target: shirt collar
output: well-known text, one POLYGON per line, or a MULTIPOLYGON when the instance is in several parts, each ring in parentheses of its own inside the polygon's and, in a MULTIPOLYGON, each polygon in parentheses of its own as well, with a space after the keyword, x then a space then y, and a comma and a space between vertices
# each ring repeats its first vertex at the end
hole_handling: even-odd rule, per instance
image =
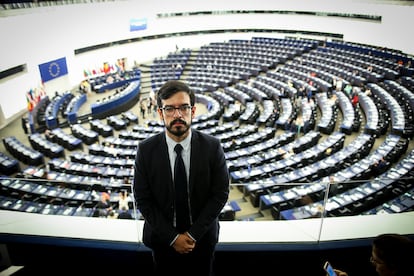
MULTIPOLYGON (((183 151, 188 152, 190 145, 192 134, 191 129, 189 129, 189 135, 182 141, 179 144, 181 144, 183 148, 183 151)), ((178 144, 178 143, 172 139, 166 134, 165 133, 166 139, 166 141, 169 148, 174 149, 175 145, 178 144)))

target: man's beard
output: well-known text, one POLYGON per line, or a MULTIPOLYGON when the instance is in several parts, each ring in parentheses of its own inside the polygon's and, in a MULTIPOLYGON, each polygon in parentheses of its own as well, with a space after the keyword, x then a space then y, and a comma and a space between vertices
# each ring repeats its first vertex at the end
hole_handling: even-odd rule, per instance
POLYGON ((166 125, 166 127, 167 131, 168 131, 175 136, 180 137, 186 133, 189 129, 190 128, 190 124, 187 124, 187 122, 183 120, 179 119, 177 119, 172 121, 171 121, 169 125, 166 125), (179 122, 183 125, 175 126, 173 125, 176 123, 179 122))

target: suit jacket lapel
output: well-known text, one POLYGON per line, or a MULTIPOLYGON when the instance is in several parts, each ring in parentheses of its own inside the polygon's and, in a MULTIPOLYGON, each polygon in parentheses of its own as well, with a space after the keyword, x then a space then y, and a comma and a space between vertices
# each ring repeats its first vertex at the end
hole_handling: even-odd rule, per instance
POLYGON ((194 172, 197 171, 198 165, 199 167, 200 158, 202 158, 203 157, 199 155, 199 150, 200 146, 197 131, 193 130, 192 131, 191 148, 190 162, 190 166, 189 187, 189 194, 190 196, 193 190, 193 189, 195 174, 194 172))
POLYGON ((158 173, 164 174, 165 183, 169 183, 168 188, 169 193, 172 195, 174 194, 174 185, 172 175, 172 171, 171 169, 167 143, 166 144, 165 132, 162 132, 161 136, 160 134, 159 145, 157 146, 157 150, 152 154, 155 154, 158 156, 154 157, 160 162, 158 168, 165 168, 165 167, 169 168, 167 172, 162 172, 158 170, 158 173))

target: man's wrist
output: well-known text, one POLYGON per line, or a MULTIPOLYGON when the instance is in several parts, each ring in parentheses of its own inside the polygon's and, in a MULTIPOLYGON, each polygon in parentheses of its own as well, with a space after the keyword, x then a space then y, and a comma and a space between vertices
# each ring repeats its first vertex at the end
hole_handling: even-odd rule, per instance
POLYGON ((188 232, 186 232, 186 235, 190 237, 195 243, 196 241, 196 239, 188 232))
POLYGON ((179 234, 177 234, 170 244, 170 246, 173 246, 175 242, 179 236, 179 234))

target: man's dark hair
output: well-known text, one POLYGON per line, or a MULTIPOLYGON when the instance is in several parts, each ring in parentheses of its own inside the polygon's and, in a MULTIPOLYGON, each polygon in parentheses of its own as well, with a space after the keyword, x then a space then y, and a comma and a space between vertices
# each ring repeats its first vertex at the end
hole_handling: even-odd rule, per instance
POLYGON ((375 252, 380 260, 385 263, 388 268, 398 271, 398 275, 409 275, 404 273, 412 272, 412 264, 414 253, 414 241, 406 236, 398 234, 388 233, 386 234, 382 234, 376 237, 373 241, 373 245, 375 252))
POLYGON ((190 105, 193 106, 195 105, 195 95, 188 85, 181 81, 175 80, 171 80, 169 81, 168 81, 161 87, 157 93, 157 104, 159 108, 162 107, 162 100, 164 100, 168 99, 172 96, 178 92, 186 92, 190 97, 190 105))

